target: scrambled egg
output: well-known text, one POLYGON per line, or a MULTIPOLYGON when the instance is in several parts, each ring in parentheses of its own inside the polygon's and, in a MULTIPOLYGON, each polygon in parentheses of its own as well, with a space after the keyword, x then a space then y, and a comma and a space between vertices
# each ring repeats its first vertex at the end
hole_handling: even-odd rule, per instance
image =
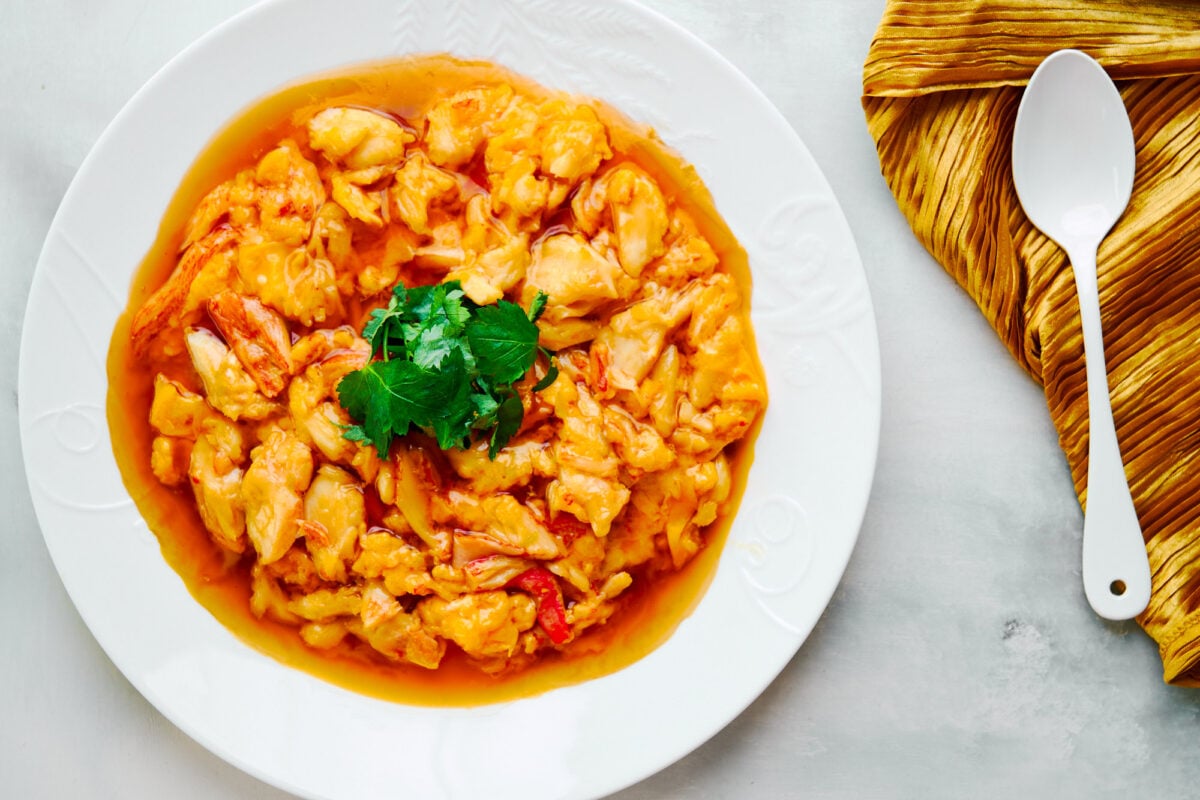
POLYGON ((537 100, 497 84, 444 95, 413 120, 350 106, 323 108, 256 162, 210 192, 194 210, 174 273, 137 313, 132 324, 133 350, 162 368, 154 383, 150 464, 158 481, 190 494, 214 545, 252 561, 251 602, 254 613, 296 626, 305 643, 322 650, 356 642, 391 660, 434 669, 453 646, 490 672, 519 667, 610 618, 630 584, 685 565, 703 546, 705 529, 726 511, 734 490, 725 448, 745 435, 766 404, 765 388, 744 328, 739 289, 691 218, 650 174, 612 148, 609 132, 590 106, 561 99, 537 100), (558 378, 538 394, 522 383, 525 423, 493 461, 485 444, 443 453, 420 435, 408 437, 385 456, 341 435, 350 418, 337 402, 337 382, 370 360, 370 347, 356 331, 400 279, 407 284, 454 280, 480 305, 507 298, 527 305, 540 290, 550 298, 539 323, 541 343, 557 351, 558 378))

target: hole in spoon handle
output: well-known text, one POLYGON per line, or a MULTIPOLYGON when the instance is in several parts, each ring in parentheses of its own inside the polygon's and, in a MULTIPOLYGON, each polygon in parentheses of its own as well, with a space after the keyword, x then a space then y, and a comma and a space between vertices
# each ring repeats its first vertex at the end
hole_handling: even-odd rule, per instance
POLYGON ((1117 451, 1115 435, 1108 437, 1102 435, 1090 448, 1087 505, 1085 511, 1082 556, 1082 570, 1085 593, 1090 604, 1097 614, 1109 620, 1131 619, 1144 611, 1150 599, 1151 576, 1142 532, 1117 451), (1103 454, 1110 447, 1113 457, 1103 454), (1111 438, 1111 443, 1103 443, 1104 438, 1111 438), (1096 444, 1102 449, 1098 457, 1096 444))

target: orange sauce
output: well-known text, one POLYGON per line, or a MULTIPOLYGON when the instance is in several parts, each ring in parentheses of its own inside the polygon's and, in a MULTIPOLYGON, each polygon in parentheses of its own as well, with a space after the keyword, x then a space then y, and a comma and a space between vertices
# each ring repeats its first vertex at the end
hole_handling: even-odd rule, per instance
MULTIPOLYGON (((681 570, 642 581, 638 574, 608 623, 588 630, 563 652, 547 652, 524 670, 495 677, 477 670, 452 644, 438 670, 391 663, 350 637, 333 650, 314 650, 303 643, 295 627, 257 617, 250 611, 249 567, 211 542, 189 491, 166 488, 151 473, 149 455, 154 434, 148 423, 155 366, 135 360, 130 347, 130 324, 134 313, 173 270, 187 221, 198 202, 213 187, 247 167, 296 130, 317 109, 338 105, 354 105, 383 111, 407 121, 415 118, 440 97, 471 86, 503 82, 536 99, 554 96, 550 91, 495 65, 434 56, 364 65, 292 85, 248 108, 219 133, 195 161, 167 207, 155 240, 133 277, 128 306, 115 327, 109 351, 107 413, 115 456, 129 493, 159 541, 164 557, 199 603, 248 644, 290 666, 349 689, 395 702, 435 706, 479 705, 529 696, 621 670, 661 645, 697 605, 713 575, 745 481, 761 419, 744 439, 726 449, 735 475, 729 513, 705 532, 706 547, 681 570)), ((744 300, 750 297, 750 274, 745 254, 719 215, 694 169, 661 143, 652 132, 597 101, 588 101, 608 128, 615 157, 632 160, 656 178, 668 201, 687 210, 739 285, 744 300)), ((745 331, 750 331, 747 307, 743 308, 745 331)))

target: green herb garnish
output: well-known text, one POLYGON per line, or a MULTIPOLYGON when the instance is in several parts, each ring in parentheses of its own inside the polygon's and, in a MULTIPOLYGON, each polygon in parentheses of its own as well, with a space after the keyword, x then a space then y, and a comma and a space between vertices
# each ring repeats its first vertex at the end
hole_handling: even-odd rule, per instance
POLYGON ((526 376, 541 352, 552 361, 546 374, 533 389, 539 391, 550 385, 558 374, 550 351, 538 345, 538 330, 535 323, 546 306, 547 296, 539 291, 527 313, 517 305, 503 300, 494 305, 480 306, 465 296, 457 280, 440 284, 408 288, 397 284, 387 306, 373 311, 363 330, 375 359, 361 369, 347 374, 337 385, 338 398, 355 422, 342 433, 347 439, 370 443, 386 459, 393 437, 404 435, 414 426, 436 437, 440 448, 469 447, 474 437, 489 435, 489 457, 493 459, 520 427, 524 410, 514 385, 526 376))

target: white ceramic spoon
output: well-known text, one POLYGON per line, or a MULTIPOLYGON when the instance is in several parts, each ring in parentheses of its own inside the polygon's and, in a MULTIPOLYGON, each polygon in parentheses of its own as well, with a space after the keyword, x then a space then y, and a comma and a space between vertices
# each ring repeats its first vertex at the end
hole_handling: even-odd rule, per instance
POLYGON ((1105 362, 1097 283, 1096 257, 1098 246, 1125 209, 1131 194, 1135 168, 1133 136, 1126 109, 1116 88, 1099 63, 1076 50, 1058 50, 1043 61, 1032 76, 1019 107, 1013 139, 1012 166, 1018 197, 1031 222, 1067 251, 1075 279, 1083 331, 1089 418, 1089 458, 1082 554, 1082 575, 1086 597, 1097 615, 1114 620, 1129 619, 1144 611, 1150 597, 1150 572, 1141 528, 1130 494, 1113 422, 1105 362))

